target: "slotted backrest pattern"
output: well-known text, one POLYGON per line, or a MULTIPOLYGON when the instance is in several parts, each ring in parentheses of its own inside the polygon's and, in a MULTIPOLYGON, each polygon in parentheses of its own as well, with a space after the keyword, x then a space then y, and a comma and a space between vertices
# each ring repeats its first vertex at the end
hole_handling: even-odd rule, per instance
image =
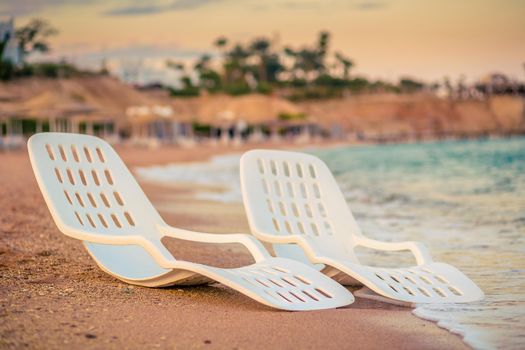
POLYGON ((374 268, 375 283, 388 287, 396 294, 403 295, 407 295, 420 298, 423 300, 431 298, 441 299, 444 298, 456 298, 461 297, 464 293, 461 286, 448 280, 446 276, 438 271, 434 271, 429 268, 421 268, 416 267, 405 269, 386 269, 374 268))
POLYGON ((95 232, 111 235, 128 234, 156 235, 155 224, 160 218, 145 196, 129 171, 113 149, 105 142, 97 138, 85 135, 52 133, 34 135, 29 142, 29 149, 36 174, 54 218, 58 225, 86 232, 95 232))
POLYGON ((241 161, 241 174, 243 185, 243 194, 248 211, 250 224, 259 232, 276 235, 297 235, 316 242, 316 246, 321 248, 325 246, 333 254, 333 250, 338 251, 347 258, 349 253, 353 257, 353 252, 348 252, 346 248, 351 246, 351 237, 352 233, 361 234, 336 183, 327 167, 323 162, 316 158, 305 154, 280 151, 250 151, 245 154, 241 161))
POLYGON ((321 196, 321 192, 316 177, 316 170, 314 165, 310 163, 269 160, 258 157, 257 162, 257 170, 261 178, 261 185, 265 195, 267 209, 272 218, 272 224, 277 234, 297 234, 310 236, 333 235, 330 221, 327 217, 324 200, 321 196))
POLYGON ((317 286, 314 282, 303 276, 281 267, 268 264, 253 266, 246 267, 238 270, 243 279, 254 287, 261 290, 265 293, 273 298, 278 302, 284 303, 295 304, 316 303, 325 301, 333 298, 329 291, 325 290, 322 286, 317 286))

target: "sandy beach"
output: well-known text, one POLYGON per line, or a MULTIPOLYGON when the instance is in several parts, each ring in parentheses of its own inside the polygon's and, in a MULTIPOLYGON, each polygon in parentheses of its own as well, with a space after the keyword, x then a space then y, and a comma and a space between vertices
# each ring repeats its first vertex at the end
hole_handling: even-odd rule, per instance
MULTIPOLYGON (((231 349, 264 348, 361 348, 454 349, 467 348, 461 339, 432 323, 413 316, 410 309, 357 298, 354 304, 342 309, 310 312, 287 312, 271 309, 223 286, 176 287, 157 289, 130 286, 106 274, 98 268, 79 242, 63 235, 54 224, 34 178, 26 150, 12 153, 0 153, 0 306, 0 349, 31 348, 35 349, 74 348, 90 349, 101 348, 227 348, 231 349)), ((237 204, 221 204, 193 199, 194 189, 183 184, 167 186, 149 183, 141 183, 147 195, 169 224, 184 228, 217 233, 249 231, 242 207, 237 204)), ((240 266, 252 261, 248 253, 236 245, 214 246, 171 240, 165 242, 177 258, 227 267, 240 266)), ((156 150, 121 148, 116 149, 129 167, 202 160, 214 154, 242 150, 202 147, 197 149, 163 148, 156 150)))

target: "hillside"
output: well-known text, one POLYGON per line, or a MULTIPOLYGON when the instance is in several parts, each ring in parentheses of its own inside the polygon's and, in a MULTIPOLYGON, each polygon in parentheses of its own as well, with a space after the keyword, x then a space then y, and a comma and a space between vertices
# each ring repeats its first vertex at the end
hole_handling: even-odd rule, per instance
MULTIPOLYGON (((37 117, 43 117, 38 114, 37 106, 54 108, 64 107, 84 106, 114 118, 117 122, 125 122, 125 111, 127 107, 137 105, 150 105, 162 103, 161 99, 144 94, 112 77, 101 76, 88 77, 65 79, 21 79, 6 83, 0 83, 0 115, 8 116, 9 112, 22 113, 27 110, 33 112, 28 116, 37 117)), ((42 108, 41 113, 45 114, 46 110, 42 108)))
POLYGON ((523 98, 511 96, 495 96, 483 101, 470 100, 458 101, 453 101, 426 94, 401 95, 387 94, 354 96, 343 99, 336 99, 301 103, 300 106, 323 125, 327 127, 339 124, 346 132, 355 132, 370 136, 384 137, 395 136, 423 136, 427 135, 446 136, 478 135, 489 134, 512 134, 525 132, 525 102, 523 98))
POLYGON ((213 124, 217 118, 211 115, 232 114, 232 122, 238 119, 255 122, 249 116, 257 114, 257 124, 277 120, 281 106, 287 111, 304 112, 315 122, 326 130, 338 130, 340 134, 348 134, 367 139, 400 139, 451 136, 472 136, 494 134, 499 135, 525 133, 525 103, 523 98, 512 96, 495 96, 483 101, 475 100, 452 101, 427 94, 412 94, 408 95, 390 94, 359 95, 338 99, 308 101, 296 104, 273 97, 261 95, 247 95, 240 97, 212 95, 189 99, 179 98, 170 98, 165 94, 141 92, 111 77, 99 76, 67 79, 21 79, 6 83, 0 83, 0 117, 5 119, 17 115, 21 117, 44 117, 59 110, 89 110, 112 117, 120 127, 128 123, 125 113, 127 107, 141 105, 172 105, 174 119, 213 124))

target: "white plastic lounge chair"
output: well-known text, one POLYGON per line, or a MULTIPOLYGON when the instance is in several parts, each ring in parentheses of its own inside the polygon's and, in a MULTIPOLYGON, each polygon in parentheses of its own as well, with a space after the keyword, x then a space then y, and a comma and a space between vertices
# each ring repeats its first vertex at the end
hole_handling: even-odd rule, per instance
POLYGON ((252 233, 261 240, 272 243, 277 256, 292 258, 302 261, 325 265, 323 272, 331 276, 344 273, 351 284, 362 284, 384 297, 410 303, 468 302, 483 299, 483 293, 472 281, 457 269, 447 264, 432 261, 431 257, 423 245, 416 242, 404 242, 394 243, 377 241, 365 237, 361 232, 336 182, 327 166, 318 158, 302 153, 279 151, 255 150, 242 155, 240 172, 244 204, 252 233), (360 264, 354 252, 356 245, 386 251, 410 250, 416 258, 417 266, 406 268, 378 268, 360 264))
POLYGON ((30 159, 37 181, 56 224, 64 234, 83 241, 88 251, 103 270, 128 283, 145 286, 159 286, 200 284, 211 281, 218 281, 268 306, 288 310, 308 310, 333 308, 351 304, 354 299, 350 292, 334 281, 310 267, 289 259, 271 257, 261 244, 252 236, 241 234, 210 234, 193 232, 168 226, 151 204, 130 172, 110 145, 98 138, 85 135, 54 133, 45 133, 32 136, 28 143, 30 159), (165 236, 198 242, 217 243, 242 243, 251 253, 257 263, 240 268, 224 269, 175 259, 160 241, 165 236))

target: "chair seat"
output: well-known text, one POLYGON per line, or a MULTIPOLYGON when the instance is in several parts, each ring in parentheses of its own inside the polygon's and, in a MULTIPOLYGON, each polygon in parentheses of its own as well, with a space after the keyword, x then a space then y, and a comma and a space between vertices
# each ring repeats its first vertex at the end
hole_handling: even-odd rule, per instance
POLYGON ((454 303, 475 301, 483 298, 483 293, 476 284, 456 268, 448 264, 437 262, 404 268, 382 268, 363 265, 348 261, 331 261, 331 265, 369 288, 376 293, 385 297, 411 303, 454 303))
POLYGON ((224 269, 210 268, 229 281, 221 281, 217 275, 213 277, 222 283, 243 291, 247 295, 265 304, 283 309, 295 311, 334 308, 351 304, 354 300, 353 296, 341 285, 310 267, 290 259, 278 258, 270 258, 260 262, 240 268, 230 269, 224 269), (264 300, 258 299, 262 296, 264 300))
POLYGON ((145 250, 137 246, 133 248, 133 255, 128 254, 130 246, 121 246, 99 245, 88 243, 90 253, 101 269, 116 278, 131 284, 152 287, 183 286, 207 284, 218 282, 237 290, 250 297, 266 305, 284 310, 297 311, 325 309, 346 306, 354 301, 352 294, 339 284, 310 267, 298 262, 289 259, 279 258, 269 258, 263 261, 238 268, 225 269, 199 264, 184 262, 174 262, 175 266, 182 265, 171 269, 156 270, 153 265, 149 275, 144 274, 144 266, 149 266, 147 259, 151 259, 145 250), (124 259, 120 261, 120 254, 124 259), (134 259, 125 259, 130 256, 134 259), (113 261, 118 261, 117 266, 113 261), (126 248, 118 252, 120 248, 126 248))

